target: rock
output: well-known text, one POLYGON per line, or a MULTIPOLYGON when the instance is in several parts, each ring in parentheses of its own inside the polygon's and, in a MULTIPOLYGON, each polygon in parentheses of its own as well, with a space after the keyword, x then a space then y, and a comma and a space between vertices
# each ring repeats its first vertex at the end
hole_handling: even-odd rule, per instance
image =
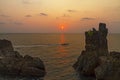
POLYGON ((110 52, 110 56, 112 56, 114 58, 120 59, 120 52, 118 52, 112 51, 114 52, 110 52))
POLYGON ((0 40, 0 57, 3 56, 8 55, 9 52, 13 52, 14 50, 11 42, 7 40, 3 39, 5 40, 0 40), (6 55, 6 53, 7 53, 7 54, 6 55))
POLYGON ((0 50, 3 51, 8 51, 9 52, 14 50, 11 42, 7 40, 3 39, 5 40, 0 40, 0 50))
POLYGON ((86 43, 85 47, 86 51, 94 51, 92 50, 99 52, 97 53, 99 56, 108 55, 108 50, 107 39, 108 29, 106 28, 106 24, 102 23, 100 23, 99 26, 99 31, 96 31, 93 27, 93 31, 89 31, 85 32, 85 39, 86 37, 85 41, 86 43))
POLYGON ((120 52, 116 52, 114 51, 109 53, 111 54, 108 56, 100 57, 100 65, 96 68, 95 69, 96 78, 99 80, 119 80, 120 78, 120 52))
POLYGON ((73 66, 76 71, 80 74, 88 76, 94 76, 95 74, 94 75, 94 70, 98 64, 98 59, 96 51, 89 52, 83 51, 82 52, 77 61, 73 66))
POLYGON ((96 80, 119 80, 120 78, 120 52, 110 52, 109 54, 108 49, 107 38, 108 30, 105 23, 100 23, 99 25, 99 29, 98 31, 95 29, 85 32, 85 41, 86 45, 85 46, 85 50, 82 51, 80 56, 79 56, 77 61, 73 66, 76 71, 78 74, 86 77, 91 77, 89 76, 96 78, 98 79, 96 80))
POLYGON ((95 69, 96 78, 99 80, 119 80, 120 78, 120 52, 110 52, 110 56, 106 57, 103 58, 105 59, 99 59, 101 60, 101 64, 95 69))
POLYGON ((22 77, 20 76, 25 77, 30 77, 35 78, 44 77, 46 73, 45 67, 43 61, 37 57, 32 57, 28 55, 25 55, 23 58, 22 54, 21 56, 19 52, 15 51, 14 50, 11 42, 7 40, 0 40, 0 75, 5 76, 15 76, 22 77))
POLYGON ((97 30, 93 28, 93 31, 89 31, 85 32, 85 43, 86 43, 85 47, 85 51, 82 51, 82 52, 76 63, 73 65, 74 68, 79 74, 91 76, 91 75, 95 75, 94 69, 99 65, 99 57, 101 56, 108 55, 108 52, 107 39, 105 35, 107 35, 107 29, 105 24, 104 23, 100 23, 99 26, 99 31, 97 31, 97 30))
POLYGON ((45 74, 45 68, 42 61, 38 58, 36 57, 37 58, 33 58, 30 56, 26 55, 23 60, 22 63, 23 61, 24 65, 22 65, 21 71, 21 75, 24 76, 32 76, 35 77, 33 76, 39 77, 43 77, 45 74))

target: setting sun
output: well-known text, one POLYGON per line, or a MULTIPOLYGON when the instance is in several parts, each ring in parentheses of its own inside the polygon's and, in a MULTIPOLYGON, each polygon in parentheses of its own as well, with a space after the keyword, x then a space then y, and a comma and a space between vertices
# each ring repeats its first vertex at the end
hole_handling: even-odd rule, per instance
POLYGON ((65 31, 66 27, 67 27, 67 23, 61 23, 60 25, 59 23, 59 28, 61 31, 65 31))
POLYGON ((64 26, 62 24, 61 29, 62 30, 64 30, 64 26))
POLYGON ((0 80, 120 80, 120 0, 0 0, 0 80))
POLYGON ((120 0, 93 0, 95 1, 89 0, 10 0, 0 0, 0 32, 3 33, 58 33, 62 31, 63 31, 66 33, 83 33, 85 29, 90 29, 95 26, 100 22, 106 22, 106 24, 109 24, 110 32, 115 33, 119 33, 120 27, 120 15, 119 17, 120 11, 120 0))

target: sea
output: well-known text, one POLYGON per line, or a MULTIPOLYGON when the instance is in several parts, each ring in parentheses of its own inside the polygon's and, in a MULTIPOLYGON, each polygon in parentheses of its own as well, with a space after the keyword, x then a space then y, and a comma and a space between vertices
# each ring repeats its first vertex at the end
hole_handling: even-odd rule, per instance
MULTIPOLYGON (((77 59, 80 55, 81 51, 85 49, 85 35, 81 33, 71 33, 67 34, 61 33, 26 33, 8 33, 6 34, 0 34, 0 39, 6 39, 11 41, 14 47, 14 49, 24 56, 25 55, 29 55, 35 57, 39 57, 44 63, 46 70, 47 73, 45 77, 44 76, 44 80, 78 80, 78 77, 75 71, 72 66, 77 60, 77 59)), ((108 43, 109 51, 116 51, 120 52, 120 34, 108 34, 107 40, 108 38, 108 43)))

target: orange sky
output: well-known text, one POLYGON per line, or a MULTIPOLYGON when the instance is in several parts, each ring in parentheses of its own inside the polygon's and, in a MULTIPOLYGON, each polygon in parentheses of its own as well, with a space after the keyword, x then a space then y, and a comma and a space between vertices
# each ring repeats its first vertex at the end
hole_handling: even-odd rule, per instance
POLYGON ((110 32, 115 33, 119 33, 120 31, 120 15, 119 17, 120 11, 120 0, 0 0, 0 33, 42 33, 57 33, 61 32, 61 30, 60 26, 64 26, 64 32, 69 33, 81 33, 92 28, 93 27, 98 28, 99 21, 100 22, 105 22, 110 32))

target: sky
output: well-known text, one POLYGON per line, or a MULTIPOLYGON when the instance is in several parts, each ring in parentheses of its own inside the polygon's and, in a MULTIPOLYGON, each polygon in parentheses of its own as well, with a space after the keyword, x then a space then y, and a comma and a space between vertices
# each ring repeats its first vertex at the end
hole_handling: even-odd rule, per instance
POLYGON ((94 28, 98 29, 98 26, 100 22, 106 23, 110 33, 120 33, 120 0, 0 0, 0 33, 59 33, 63 32, 68 33, 83 33, 88 30, 89 30, 94 27, 94 28))

